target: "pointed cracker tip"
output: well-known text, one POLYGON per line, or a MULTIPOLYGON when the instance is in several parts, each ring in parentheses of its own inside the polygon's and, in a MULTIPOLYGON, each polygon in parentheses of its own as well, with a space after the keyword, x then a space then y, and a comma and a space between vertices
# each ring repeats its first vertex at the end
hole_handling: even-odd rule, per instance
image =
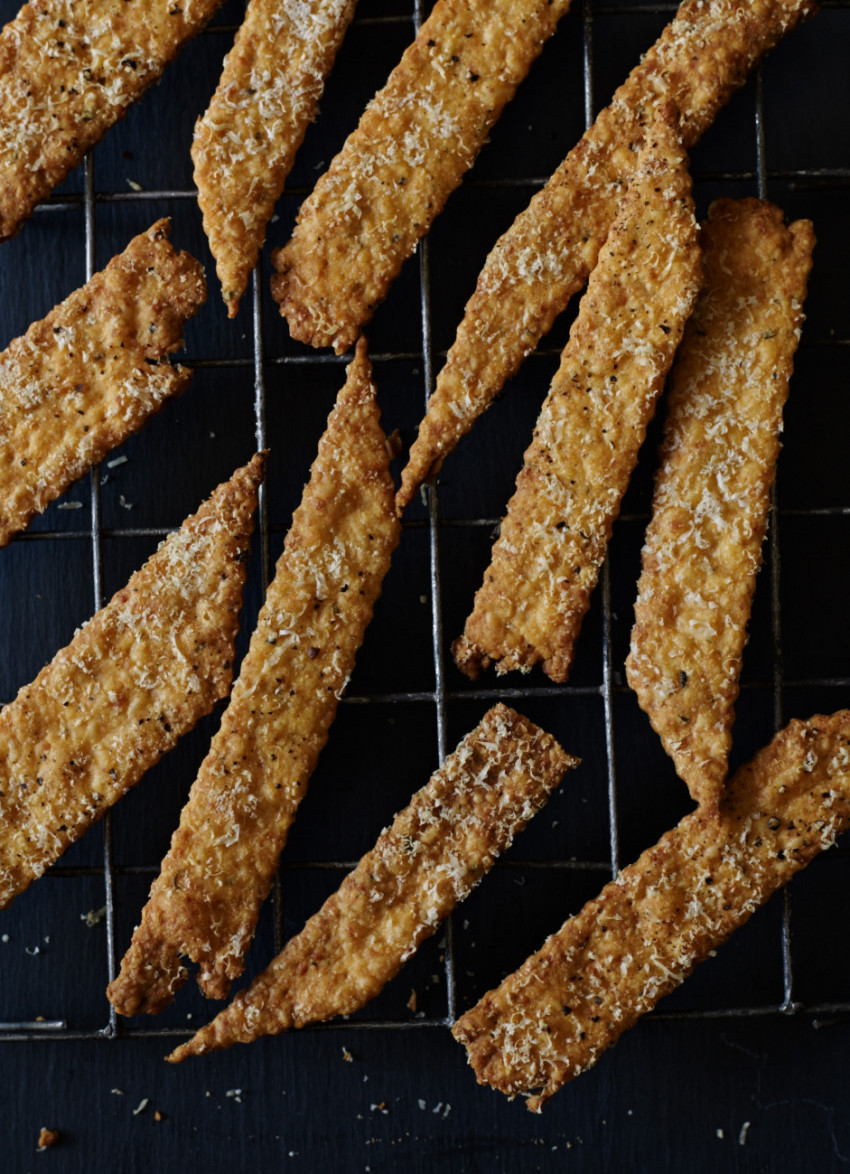
POLYGON ((166 238, 170 237, 171 227, 171 217, 167 216, 159 219, 148 229, 147 234, 151 239, 166 238))
MULTIPOLYGON (((202 524, 205 518, 221 513, 230 515, 229 525, 248 523, 249 516, 257 509, 259 487, 264 477, 267 452, 263 451, 254 455, 250 461, 235 470, 230 478, 218 484, 200 506, 196 512, 185 520, 181 529, 193 529, 202 524)), ((249 531, 253 530, 252 522, 249 531)))
POLYGON ((192 1038, 176 1048, 169 1054, 164 1057, 167 1062, 173 1064, 178 1064, 188 1057, 201 1054, 208 1049, 197 1043, 200 1032, 192 1038))
MULTIPOLYGON (((372 376, 372 365, 369 357, 368 342, 365 335, 361 335, 356 344, 353 360, 346 366, 346 375, 349 380, 356 376, 371 382, 372 376)), ((374 385, 371 390, 374 392, 374 385)))

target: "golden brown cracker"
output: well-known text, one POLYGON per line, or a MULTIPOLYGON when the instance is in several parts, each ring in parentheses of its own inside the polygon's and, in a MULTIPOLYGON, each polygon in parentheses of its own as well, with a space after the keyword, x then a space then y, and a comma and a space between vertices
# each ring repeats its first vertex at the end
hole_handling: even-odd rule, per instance
POLYGON ((327 76, 352 17, 357 0, 313 0, 283 3, 273 0, 251 0, 231 51, 226 57, 218 86, 205 114, 196 122, 192 151, 198 200, 229 316, 234 317, 265 238, 266 227, 310 122, 314 119, 327 76))
POLYGON ((518 969, 458 1020, 452 1032, 465 1046, 477 1079, 511 1096, 532 1093, 527 1107, 536 1112, 564 1084, 595 1063, 601 1053, 676 986, 779 888, 850 825, 850 710, 793 722, 735 776, 719 808, 696 810, 622 872, 518 969))
POLYGON ((559 683, 567 679, 575 643, 643 437, 700 285, 701 267, 687 162, 672 110, 665 110, 648 131, 636 171, 591 278, 528 450, 472 611, 453 650, 458 667, 472 678, 493 662, 500 673, 515 669, 527 671, 540 660, 551 679, 559 683))
POLYGON ((259 455, 219 488, 157 551, 114 597, 0 714, 0 908, 5 907, 67 849, 229 690, 247 553, 264 461, 259 455))
POLYGON ((0 227, 0 242, 14 235, 39 202, 79 163, 85 154, 160 75, 186 42, 200 30, 223 0, 67 0, 31 0, 0 33, 0 227))
POLYGON ((314 346, 331 345, 341 353, 352 344, 397 275, 475 159, 488 134, 569 5, 569 0, 502 0, 497 6, 486 0, 439 0, 385 85, 368 106, 357 127, 301 208, 292 241, 272 255, 277 272, 271 287, 294 338, 314 346))
POLYGON ((680 111, 684 146, 690 149, 765 53, 791 28, 816 9, 812 0, 684 0, 677 14, 555 173, 494 246, 478 279, 408 458, 396 504, 401 513, 422 483, 437 474, 444 460, 530 353, 589 276, 615 216, 622 191, 635 167, 635 152, 659 105, 671 99, 680 111))
POLYGON ((168 1058, 173 1061, 356 1011, 376 995, 459 902, 463 900, 554 790, 566 770, 576 764, 551 736, 503 704, 494 706, 381 836, 341 886, 246 991, 241 991, 227 1009, 168 1058))
POLYGON ((132 240, 123 252, 0 354, 0 546, 96 463, 144 425, 169 397, 182 393, 192 376, 190 369, 170 364, 168 356, 180 347, 185 324, 205 301, 206 289, 200 264, 186 252, 177 254, 167 239, 171 223, 165 218, 132 240))
POLYGON ((718 200, 701 232, 706 281, 676 360, 650 524, 647 533, 626 677, 696 802, 715 803, 725 782, 742 654, 767 520, 785 400, 799 336, 814 237, 810 221, 798 221, 786 229, 780 209, 761 200, 718 200))
POLYGON ((200 963, 198 982, 207 997, 223 998, 242 971, 261 905, 269 893, 289 829, 326 739, 401 531, 392 506, 394 489, 365 344, 362 340, 324 434, 306 487, 222 723, 197 777, 118 977, 110 986, 108 996, 120 1014, 156 1013, 169 1003, 187 975, 180 957, 200 963))

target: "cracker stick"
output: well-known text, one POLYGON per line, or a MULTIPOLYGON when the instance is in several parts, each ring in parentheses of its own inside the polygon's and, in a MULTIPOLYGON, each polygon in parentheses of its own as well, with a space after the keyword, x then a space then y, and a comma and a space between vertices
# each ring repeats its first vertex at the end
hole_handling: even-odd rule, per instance
POLYGON ((725 781, 742 653, 765 531, 785 400, 803 317, 802 309, 814 240, 811 222, 800 220, 786 229, 780 209, 755 199, 732 201, 724 198, 713 205, 701 235, 705 261, 705 283, 676 361, 650 525, 647 532, 626 676, 696 802, 717 803, 725 781))
POLYGON ((14 235, 39 202, 80 162, 85 154, 161 74, 186 41, 197 33, 218 8, 223 0, 61 0, 36 0, 23 6, 17 17, 0 32, 0 227, 0 242, 14 235))
POLYGON ((167 240, 171 222, 164 218, 133 240, 121 254, 0 354, 0 547, 111 450, 141 428, 169 397, 182 393, 193 375, 189 369, 171 365, 167 357, 181 346, 184 326, 205 301, 206 289, 200 264, 186 252, 177 254, 167 240))
POLYGON ((227 55, 218 87, 205 114, 196 123, 192 152, 198 200, 229 316, 234 317, 265 236, 265 230, 308 127, 315 116, 324 83, 354 12, 357 0, 251 0, 231 52, 227 55))
POLYGON ((648 131, 635 174, 588 285, 559 368, 541 412, 487 571, 461 638, 452 648, 459 668, 472 678, 494 661, 500 674, 515 668, 527 672, 538 660, 553 681, 566 680, 575 644, 622 499, 667 372, 699 288, 701 269, 687 164, 672 110, 664 109, 648 131))
POLYGON ((257 455, 185 522, 111 600, 0 714, 0 909, 6 906, 79 838, 228 691, 253 514, 264 461, 257 455))
POLYGON ((377 994, 457 904, 467 896, 530 818, 542 807, 568 768, 578 765, 551 736, 500 703, 490 710, 381 836, 339 888, 258 978, 209 1024, 167 1058, 175 1061, 356 1011, 377 994))
POLYGON ((548 330, 590 274, 617 210, 619 198, 635 167, 635 152, 659 105, 672 98, 680 112, 683 143, 689 150, 765 53, 799 20, 815 11, 814 0, 684 0, 676 16, 547 183, 494 246, 478 279, 409 456, 396 503, 401 513, 423 482, 437 475, 444 460, 548 330))
POLYGON ((438 0, 415 39, 299 212, 297 227, 288 245, 272 255, 279 274, 272 279, 272 290, 294 338, 314 346, 332 345, 339 354, 352 344, 400 270, 473 163, 488 134, 570 4, 568 0, 462 0, 438 0))
POLYGON ((120 1014, 157 1013, 169 1003, 187 975, 181 956, 201 964, 197 981, 207 997, 226 998, 231 981, 241 975, 261 905, 270 890, 288 832, 328 734, 399 536, 387 450, 363 339, 329 421, 301 504, 295 513, 276 572, 222 724, 203 763, 117 979, 111 985, 107 995, 120 1014))
POLYGON ((702 808, 686 817, 544 943, 542 948, 456 1022, 452 1034, 465 1045, 477 1079, 511 1096, 539 1091, 526 1104, 535 1113, 564 1084, 595 1063, 601 1052, 675 987, 780 887, 850 826, 850 710, 793 722, 736 775, 718 809, 702 808))

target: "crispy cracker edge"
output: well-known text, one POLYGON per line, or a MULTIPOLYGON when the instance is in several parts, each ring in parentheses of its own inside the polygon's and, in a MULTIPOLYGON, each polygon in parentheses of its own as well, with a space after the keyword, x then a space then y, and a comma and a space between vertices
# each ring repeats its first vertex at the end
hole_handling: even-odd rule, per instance
POLYGON ((652 100, 672 99, 686 111, 683 128, 686 148, 690 149, 759 62, 789 30, 818 11, 813 0, 769 0, 757 4, 747 0, 727 6, 736 19, 728 26, 741 34, 739 43, 722 33, 698 59, 698 41, 686 42, 683 33, 709 30, 720 5, 699 0, 684 0, 675 16, 614 95, 612 101, 491 250, 480 273, 404 467, 396 503, 401 515, 422 485, 437 476, 445 460, 583 286, 615 213, 599 221, 600 190, 622 182, 632 171, 626 142, 633 137, 639 110, 648 110, 652 100), (582 241, 573 236, 571 258, 566 266, 571 225, 581 226, 582 241), (676 42, 682 33, 682 51, 676 54, 676 42))
POLYGON ((232 662, 245 576, 243 555, 249 540, 263 460, 257 456, 218 489, 178 531, 173 533, 114 596, 0 713, 0 745, 8 775, 2 796, 4 838, 0 876, 4 907, 74 843, 229 690, 232 662), (196 576, 187 595, 185 573, 196 576), (193 557, 206 553, 206 567, 193 557))
POLYGON ((706 282, 686 330, 672 373, 668 412, 655 485, 652 516, 645 540, 626 675, 630 685, 696 803, 716 805, 724 790, 741 661, 767 524, 784 408, 803 317, 802 309, 815 240, 811 222, 801 220, 787 226, 780 208, 759 199, 715 200, 700 234, 705 251, 706 282), (705 502, 715 502, 716 520, 705 502))
POLYGON ((207 997, 222 998, 241 973, 261 904, 272 884, 278 858, 336 714, 337 704, 362 643, 401 532, 393 507, 394 489, 366 345, 362 338, 330 416, 313 466, 228 708, 196 780, 118 976, 109 989, 110 1000, 121 1015, 161 1012, 180 984, 183 956, 199 963, 198 983, 207 997), (316 562, 311 550, 332 551, 326 536, 330 526, 348 551, 342 564, 316 562), (251 782, 241 779, 237 803, 232 762, 240 757, 251 782), (287 623, 298 636, 293 645, 278 629, 287 623), (226 871, 230 885, 221 891, 215 878, 226 871), (266 722, 253 721, 254 709, 267 711, 266 722), (323 598, 318 597, 317 576, 323 580, 323 598), (263 784, 277 785, 271 798, 263 784), (287 692, 297 699, 279 704, 287 692), (173 893, 179 879, 180 899, 173 893))
POLYGON ((802 721, 795 719, 737 773, 719 810, 691 812, 546 941, 541 949, 455 1023, 452 1035, 465 1046, 477 1079, 510 1096, 531 1094, 527 1108, 536 1113, 559 1088, 595 1063, 601 1053, 679 983, 796 872, 804 867, 850 825, 850 710, 802 721))
POLYGON ((458 669, 473 679, 491 663, 499 673, 530 670, 538 661, 553 682, 566 681, 576 642, 607 548, 608 540, 658 396, 701 281, 700 258, 687 158, 679 135, 677 111, 672 104, 663 104, 645 137, 633 181, 624 195, 575 320, 557 372, 542 407, 496 542, 461 637, 451 647, 458 669), (666 257, 662 273, 658 275, 658 255, 666 257), (642 298, 641 311, 630 310, 642 298))
POLYGON ((168 1057, 171 1062, 319 1021, 354 1011, 375 996, 447 915, 475 887, 515 836, 542 807, 567 772, 580 761, 565 752, 553 736, 500 702, 490 709, 394 820, 339 888, 261 975, 207 1026, 168 1057), (415 910, 415 924, 397 928, 400 910, 415 910), (489 788, 479 791, 485 771, 491 776, 489 788), (363 958, 359 938, 366 938, 368 956, 363 958), (310 1003, 310 989, 315 986, 318 1005, 310 1003), (449 891, 437 896, 437 885, 445 883, 449 891), (464 868, 457 869, 457 852, 462 854, 464 868), (365 966, 365 977, 358 975, 358 966, 365 966), (510 782, 513 800, 506 798, 510 782), (329 952, 332 960, 321 970, 329 952))

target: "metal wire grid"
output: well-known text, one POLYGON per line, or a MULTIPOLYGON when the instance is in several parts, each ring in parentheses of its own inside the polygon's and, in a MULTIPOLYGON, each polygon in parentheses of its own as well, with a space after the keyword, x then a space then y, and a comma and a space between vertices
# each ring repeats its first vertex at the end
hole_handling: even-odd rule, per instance
MULTIPOLYGON (((519 685, 451 692, 445 682, 440 541, 440 532, 456 526, 493 527, 499 518, 449 519, 441 516, 437 485, 428 488, 426 521, 405 521, 405 529, 428 529, 434 690, 345 696, 341 704, 430 702, 434 705, 438 759, 442 762, 450 748, 446 736, 446 706, 454 700, 521 701, 533 693, 519 685)), ((605 562, 598 587, 602 606, 602 678, 600 686, 552 685, 533 689, 534 698, 596 696, 602 698, 607 773, 609 860, 514 860, 496 867, 590 871, 613 876, 620 870, 614 695, 629 692, 614 679, 610 563, 605 562)), ((261 258, 254 273, 252 288, 252 353, 251 358, 187 360, 193 368, 251 367, 253 372, 255 441, 258 449, 267 448, 265 367, 272 366, 343 364, 347 358, 324 354, 267 357, 263 334, 263 307, 267 278, 261 258)), ((774 729, 782 727, 784 688, 795 685, 848 687, 850 677, 787 682, 783 670, 781 601, 779 591, 781 516, 813 516, 825 514, 850 516, 850 507, 779 511, 773 487, 765 561, 771 572, 771 622, 773 641, 772 703, 774 729)), ((656 1014, 655 1018, 680 1019, 731 1018, 800 1013, 822 1016, 850 1014, 850 1002, 827 1002, 805 1005, 795 999, 791 946, 791 902, 786 886, 781 922, 782 998, 781 1002, 656 1014)), ((92 154, 85 159, 83 194, 49 198, 36 213, 82 206, 84 214, 86 281, 95 268, 95 206, 101 204, 196 199, 195 190, 154 190, 135 192, 96 192, 92 154)), ((755 181, 760 198, 769 198, 771 183, 778 180, 811 180, 843 187, 850 179, 850 168, 767 170, 761 70, 755 76, 755 165, 752 170, 716 172, 702 178, 755 181)), ((186 1036, 181 1028, 126 1026, 110 1006, 106 1024, 95 1030, 69 1030, 64 1020, 0 1023, 0 1041, 47 1039, 106 1039, 130 1036, 186 1036)), ((118 874, 157 873, 158 866, 116 867, 113 857, 112 815, 108 811, 103 821, 103 864, 95 867, 54 866, 52 877, 102 876, 104 884, 107 969, 110 982, 116 975, 115 879, 118 874)), ((435 349, 432 338, 430 248, 427 236, 419 249, 419 293, 421 344, 419 351, 372 353, 373 362, 407 359, 420 361, 424 404, 428 401, 443 354, 435 349)), ((594 8, 593 0, 582 0, 581 18, 585 125, 591 125, 596 115, 594 68, 594 18, 601 14, 675 14, 677 4, 613 4, 594 8)), ((100 468, 90 473, 91 519, 88 536, 91 549, 93 610, 104 604, 102 546, 103 538, 164 537, 170 529, 154 527, 104 528, 101 517, 100 468)), ((346 1021, 345 1030, 446 1028, 458 1017, 453 918, 445 924, 444 976, 447 994, 447 1015, 400 1021, 384 1019, 346 1021)), ((269 525, 266 486, 260 488, 258 537, 264 586, 269 582, 269 538, 278 528, 269 525)), ((358 25, 411 25, 417 30, 423 19, 424 0, 413 0, 412 15, 357 19, 358 25)), ((548 176, 517 180, 468 180, 469 186, 540 188, 548 176)), ((78 531, 44 531, 23 533, 15 541, 27 542, 86 537, 78 531)), ((282 868, 351 870, 356 861, 315 861, 289 866, 284 859, 282 868)), ((282 945, 282 899, 279 873, 273 896, 275 911, 275 950, 282 945)), ((822 0, 821 8, 847 9, 850 0, 822 0)), ((850 337, 829 338, 830 346, 850 347, 850 337)), ((288 193, 303 197, 307 190, 292 187, 288 193)), ((803 340, 802 347, 819 345, 819 340, 803 340)), ((334 1029, 332 1022, 311 1030, 334 1029)), ((218 33, 236 30, 218 25, 218 33)), ((557 354, 542 347, 538 354, 557 354)))

